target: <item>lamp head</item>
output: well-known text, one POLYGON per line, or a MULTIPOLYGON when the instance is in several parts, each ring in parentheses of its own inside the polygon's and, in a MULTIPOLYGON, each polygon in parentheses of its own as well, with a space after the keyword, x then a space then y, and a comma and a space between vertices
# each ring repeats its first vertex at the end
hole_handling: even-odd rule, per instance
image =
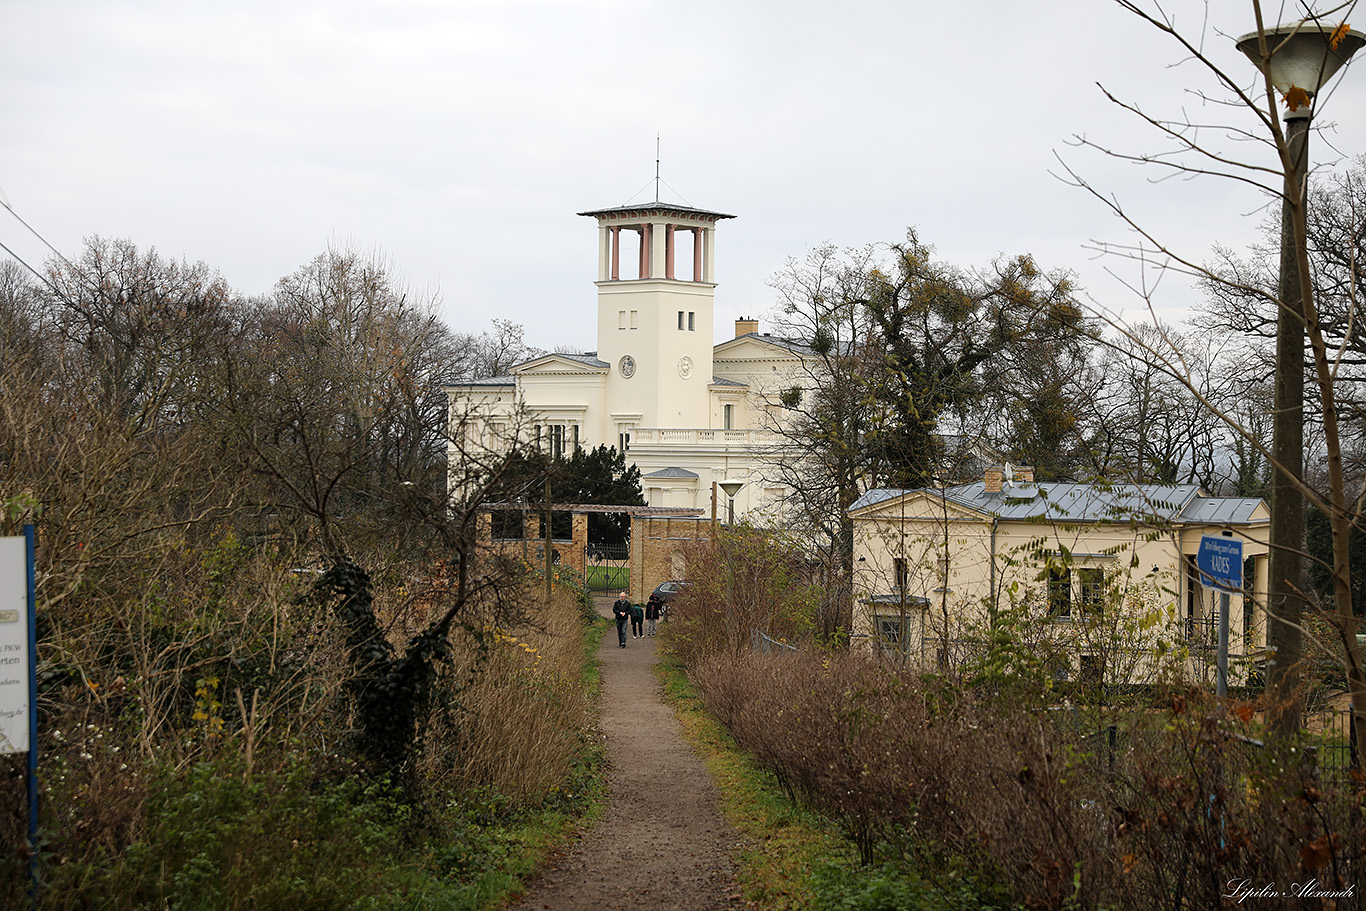
POLYGON ((1264 56, 1259 33, 1253 32, 1239 38, 1236 45, 1261 71, 1268 75, 1273 86, 1286 97, 1292 113, 1308 103, 1357 50, 1366 44, 1366 35, 1343 26, 1337 27, 1306 18, 1298 22, 1279 25, 1265 30, 1264 34, 1266 51, 1264 56), (1301 89, 1308 98, 1298 102, 1291 94, 1293 89, 1301 89))
POLYGON ((726 494, 729 498, 733 498, 744 485, 745 482, 734 480, 719 481, 719 486, 726 494))

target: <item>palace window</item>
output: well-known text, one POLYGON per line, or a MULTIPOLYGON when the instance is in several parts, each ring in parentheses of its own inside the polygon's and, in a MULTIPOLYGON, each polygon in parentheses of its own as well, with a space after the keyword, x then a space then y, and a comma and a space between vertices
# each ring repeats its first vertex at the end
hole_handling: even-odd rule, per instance
POLYGON ((1069 567, 1056 567, 1050 566, 1048 573, 1048 599, 1050 616, 1064 618, 1071 618, 1071 572, 1069 567))
POLYGON ((898 615, 876 615, 875 619, 878 648, 884 653, 905 653, 909 647, 909 639, 904 635, 903 618, 898 615))
POLYGON ((909 565, 907 560, 902 557, 895 557, 894 561, 895 591, 900 592, 904 592, 908 589, 909 583, 909 565))
POLYGON ((1089 614, 1098 614, 1103 610, 1105 599, 1105 589, 1104 570, 1100 568, 1083 568, 1078 570, 1081 607, 1083 612, 1089 614))

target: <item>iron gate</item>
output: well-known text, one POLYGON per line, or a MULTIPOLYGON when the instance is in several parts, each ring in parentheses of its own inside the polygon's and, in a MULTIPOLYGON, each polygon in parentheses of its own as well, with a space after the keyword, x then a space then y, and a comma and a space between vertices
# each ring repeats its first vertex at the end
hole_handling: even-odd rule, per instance
POLYGON ((591 543, 586 546, 586 583, 589 590, 610 591, 630 590, 629 563, 630 547, 629 543, 613 544, 591 543))

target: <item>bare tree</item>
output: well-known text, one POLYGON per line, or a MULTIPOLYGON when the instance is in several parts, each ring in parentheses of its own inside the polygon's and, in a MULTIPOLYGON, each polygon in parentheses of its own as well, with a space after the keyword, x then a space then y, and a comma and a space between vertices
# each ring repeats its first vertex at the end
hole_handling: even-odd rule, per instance
MULTIPOLYGON (((1101 249, 1145 263, 1157 262, 1213 285, 1229 286, 1236 295, 1262 299, 1276 316, 1277 334, 1273 444, 1269 449, 1237 417, 1206 396, 1184 364, 1157 345, 1140 344, 1141 355, 1173 376, 1273 465, 1270 593, 1268 605, 1269 690, 1275 696, 1276 729, 1285 735, 1298 730, 1302 615, 1309 608, 1301 565, 1303 550, 1303 504, 1306 499, 1328 516, 1332 527, 1334 604, 1321 610, 1335 632, 1357 722, 1358 749, 1366 723, 1366 688, 1351 601, 1348 551, 1350 527, 1362 520, 1362 500, 1350 495, 1343 467, 1344 416, 1339 406, 1344 346, 1334 344, 1310 261, 1306 205, 1308 112, 1327 103, 1326 92, 1313 99, 1317 87, 1274 86, 1266 63, 1285 46, 1288 32, 1275 30, 1257 0, 1251 3, 1248 23, 1255 36, 1245 46, 1265 74, 1254 82, 1251 72, 1227 73, 1206 49, 1205 38, 1228 39, 1218 32, 1183 31, 1162 4, 1117 0, 1118 6, 1169 38, 1184 61, 1203 72, 1213 88, 1195 93, 1203 108, 1228 112, 1222 123, 1156 117, 1107 92, 1107 96, 1154 129, 1169 146, 1154 154, 1121 152, 1078 137, 1077 144, 1176 174, 1222 177, 1246 186, 1281 205, 1280 281, 1274 287, 1223 272, 1164 242, 1158 231, 1141 223, 1116 200, 1068 169, 1071 179, 1110 207, 1140 238, 1132 245, 1100 245, 1101 249), (1306 475, 1303 460, 1303 391, 1306 360, 1322 415, 1324 484, 1317 488, 1306 475), (1232 152, 1229 145, 1251 140, 1266 153, 1261 160, 1232 152)), ((1322 59, 1360 43, 1344 23, 1356 4, 1347 2, 1319 16, 1305 9, 1306 18, 1293 31, 1322 36, 1322 59)), ((1356 301, 1355 279, 1349 280, 1347 300, 1356 301)), ((1338 331, 1353 334, 1349 323, 1338 331)))

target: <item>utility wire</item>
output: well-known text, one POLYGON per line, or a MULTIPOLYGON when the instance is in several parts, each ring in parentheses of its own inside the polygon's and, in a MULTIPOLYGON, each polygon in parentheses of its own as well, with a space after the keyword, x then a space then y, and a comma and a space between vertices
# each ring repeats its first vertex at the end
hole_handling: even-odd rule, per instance
MULTIPOLYGON (((78 273, 82 271, 75 266, 63 253, 54 246, 39 232, 17 213, 7 199, 0 192, 0 204, 34 236, 40 241, 58 258, 74 271, 78 273)), ((54 293, 58 291, 45 275, 41 273, 19 255, 1 242, 0 247, 14 259, 26 268, 54 293)))
POLYGON ((59 258, 71 265, 64 255, 56 248, 41 234, 24 220, 13 208, 11 204, 6 200, 0 198, 0 204, 30 232, 46 246, 59 258))
POLYGON ((0 242, 0 249, 2 249, 13 259, 29 271, 51 290, 55 292, 57 289, 54 288, 48 278, 33 267, 19 255, 2 242, 0 242))

